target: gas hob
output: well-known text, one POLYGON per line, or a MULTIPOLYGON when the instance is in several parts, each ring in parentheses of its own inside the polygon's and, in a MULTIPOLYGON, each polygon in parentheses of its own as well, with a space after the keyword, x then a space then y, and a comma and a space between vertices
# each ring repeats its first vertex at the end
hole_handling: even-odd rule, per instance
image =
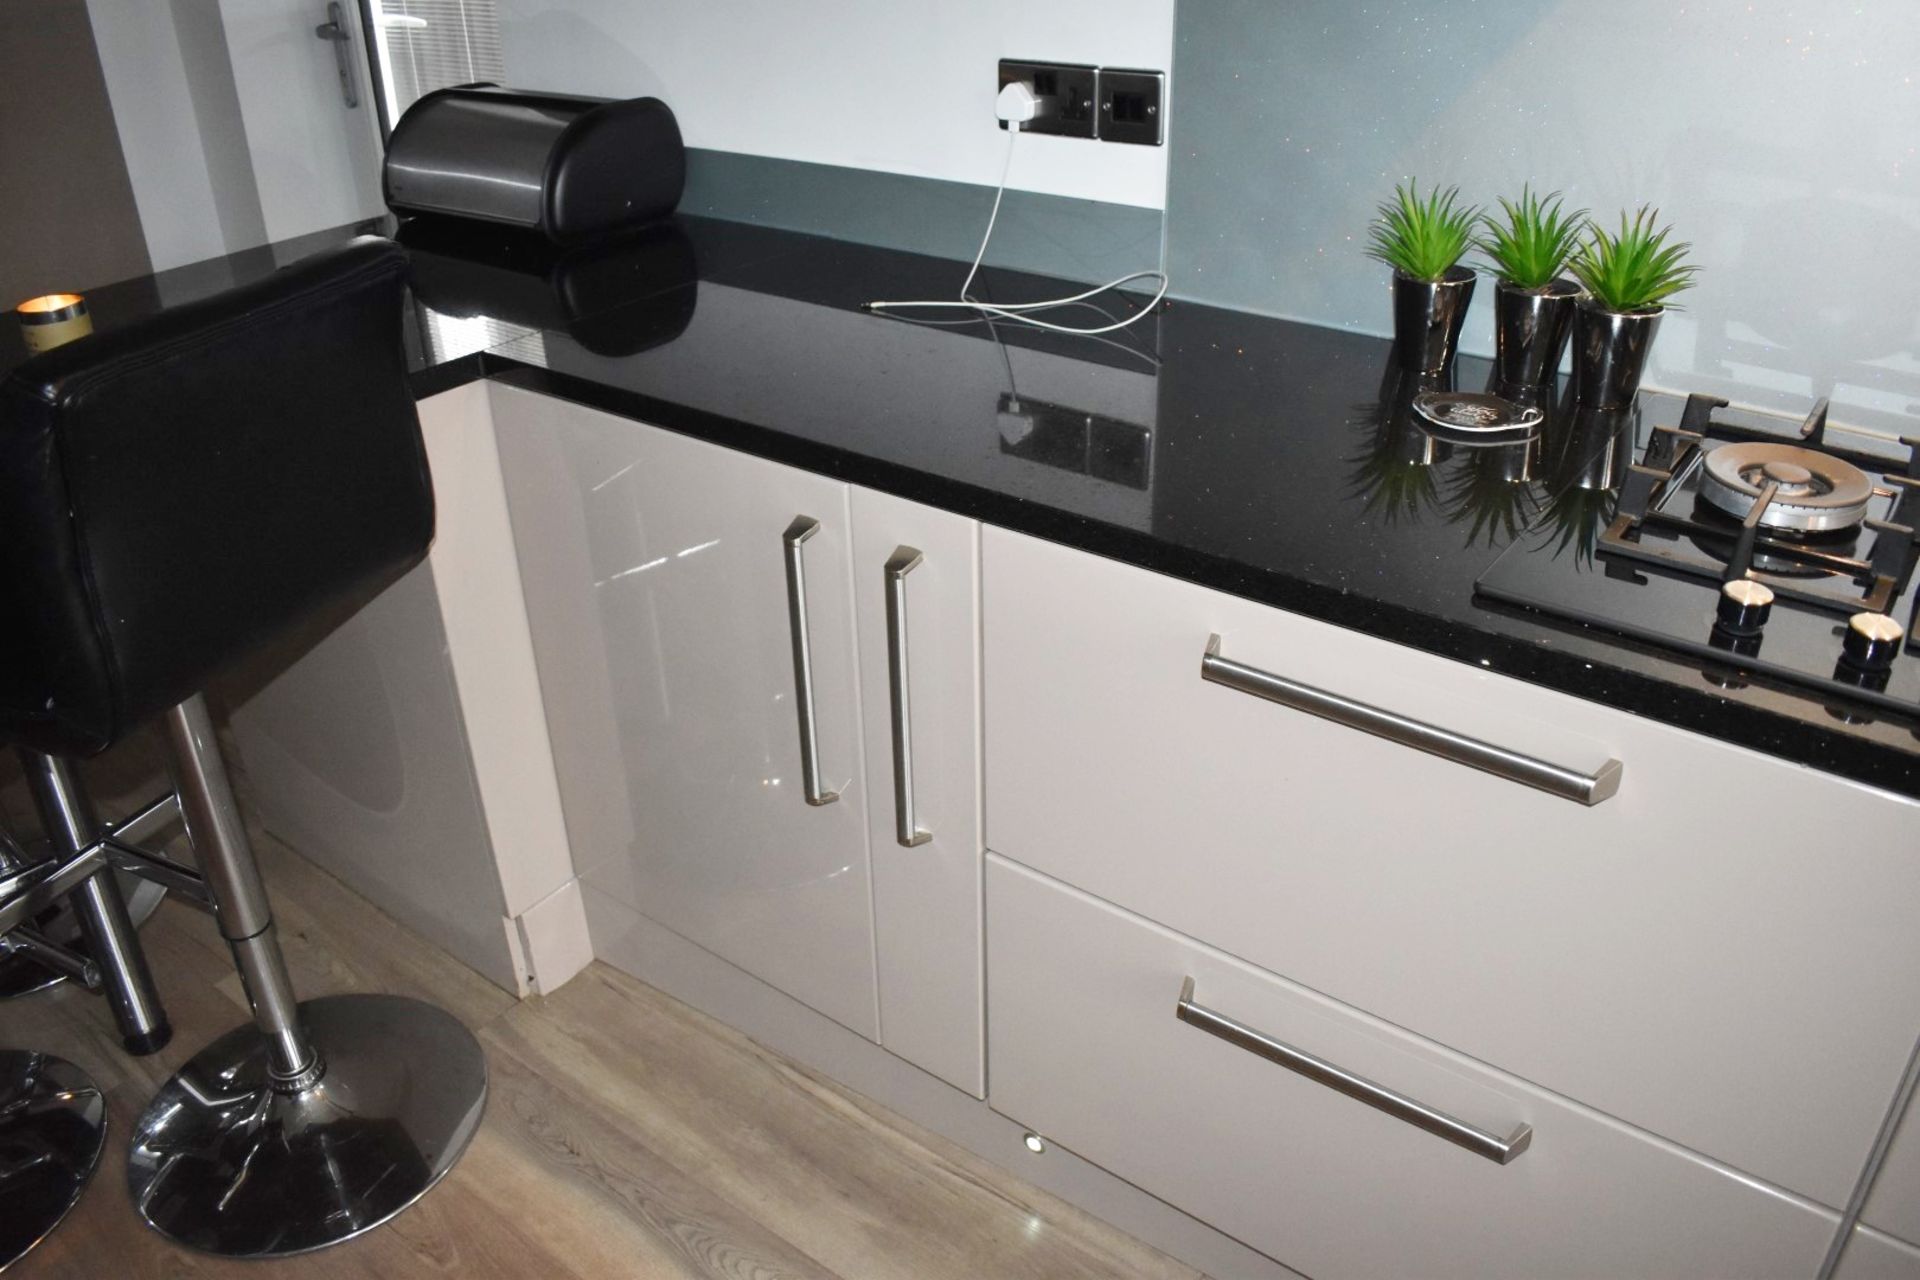
POLYGON ((1592 513, 1592 536, 1571 536, 1564 522, 1547 521, 1516 542, 1476 582, 1476 594, 1556 620, 1596 628, 1697 659, 1703 680, 1724 688, 1762 681, 1819 698, 1834 717, 1849 721, 1883 718, 1920 728, 1920 605, 1913 587, 1920 536, 1920 441, 1884 442, 1827 429, 1827 405, 1821 401, 1796 433, 1736 425, 1715 417, 1724 400, 1691 396, 1677 426, 1655 426, 1635 455, 1630 439, 1601 439, 1571 493, 1558 495, 1558 506, 1592 513))

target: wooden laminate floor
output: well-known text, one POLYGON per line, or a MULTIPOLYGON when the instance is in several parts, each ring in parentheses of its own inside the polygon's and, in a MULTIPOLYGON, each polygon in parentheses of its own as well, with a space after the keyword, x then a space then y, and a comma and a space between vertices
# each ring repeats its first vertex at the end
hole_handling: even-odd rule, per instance
POLYGON ((444 1183, 387 1226, 331 1250, 279 1262, 233 1262, 188 1252, 156 1236, 135 1217, 125 1189, 125 1145, 135 1116, 180 1061, 245 1016, 240 987, 210 918, 169 901, 142 932, 177 1034, 165 1052, 143 1060, 123 1055, 102 1001, 70 987, 0 1004, 0 1044, 53 1051, 82 1065, 108 1093, 109 1149, 82 1202, 48 1241, 9 1271, 8 1279, 132 1280, 137 1277, 483 1277, 598 1280, 602 1277, 842 1277, 846 1280, 1073 1280, 1100 1277, 1197 1277, 1197 1273, 870 1102, 820 1078, 639 982, 598 963, 554 995, 519 1002, 416 936, 274 839, 255 836, 299 993, 388 992, 435 1000, 477 1032, 488 1055, 492 1089, 481 1133, 444 1183))

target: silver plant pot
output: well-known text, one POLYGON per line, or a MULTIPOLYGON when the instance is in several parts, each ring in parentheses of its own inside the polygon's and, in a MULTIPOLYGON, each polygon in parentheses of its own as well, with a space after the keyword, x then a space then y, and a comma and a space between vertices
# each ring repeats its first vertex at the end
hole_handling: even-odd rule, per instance
POLYGON ((1439 282, 1419 280, 1396 271, 1393 278, 1393 314, 1396 361, 1402 369, 1418 373, 1438 373, 1446 369, 1454 356, 1476 282, 1475 272, 1457 265, 1439 282))
POLYGON ((1526 290, 1502 281, 1497 284, 1495 299, 1496 377, 1508 385, 1539 385, 1551 380, 1557 371, 1571 332, 1575 304, 1582 290, 1576 282, 1558 278, 1541 290, 1526 290))
POLYGON ((1648 356, 1662 316, 1661 310, 1638 313, 1614 313, 1588 297, 1576 304, 1573 331, 1573 393, 1577 404, 1598 408, 1618 408, 1632 405, 1642 379, 1648 356))

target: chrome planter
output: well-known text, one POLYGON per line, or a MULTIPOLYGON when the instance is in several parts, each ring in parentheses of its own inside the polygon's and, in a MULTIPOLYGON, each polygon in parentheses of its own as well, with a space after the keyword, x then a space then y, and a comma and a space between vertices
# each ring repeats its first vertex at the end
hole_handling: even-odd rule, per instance
POLYGON ((1396 361, 1401 369, 1417 373, 1438 373, 1446 369, 1454 356, 1476 282, 1475 272, 1457 265, 1439 282, 1414 279, 1396 271, 1393 278, 1393 314, 1396 361))
POLYGON ((1496 377, 1504 384, 1536 387, 1554 378, 1572 331, 1573 315, 1581 287, 1571 280, 1555 279, 1541 291, 1526 290, 1501 281, 1495 291, 1496 377))
POLYGON ((1572 388, 1576 403, 1594 408, 1619 408, 1631 405, 1640 386, 1649 353, 1661 319, 1661 311, 1628 314, 1610 311, 1589 299, 1578 302, 1574 316, 1572 388))

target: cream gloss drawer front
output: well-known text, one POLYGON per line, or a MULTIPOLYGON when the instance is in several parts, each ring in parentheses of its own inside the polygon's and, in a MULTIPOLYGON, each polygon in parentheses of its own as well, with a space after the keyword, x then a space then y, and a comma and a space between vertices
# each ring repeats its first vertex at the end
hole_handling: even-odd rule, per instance
POLYGON ((988 861, 990 1103, 1002 1113, 1284 1263, 1323 1280, 1363 1277, 1481 1280, 1811 1277, 1816 1271, 1837 1216, 1344 1007, 993 855, 988 861))
POLYGON ((1910 907, 1920 899, 1920 804, 1472 667, 1052 544, 989 528, 982 551, 988 848, 1425 1036, 1827 1204, 1845 1204, 1920 1024, 1920 934, 1910 907), (1618 788, 1591 806, 1569 797, 1587 777, 1618 788))
POLYGON ((1860 1216, 1863 1223, 1900 1239, 1920 1251, 1920 1102, 1910 1098, 1860 1216))
POLYGON ((1862 1225, 1855 1228, 1832 1275, 1832 1280, 1920 1280, 1920 1248, 1862 1225))

